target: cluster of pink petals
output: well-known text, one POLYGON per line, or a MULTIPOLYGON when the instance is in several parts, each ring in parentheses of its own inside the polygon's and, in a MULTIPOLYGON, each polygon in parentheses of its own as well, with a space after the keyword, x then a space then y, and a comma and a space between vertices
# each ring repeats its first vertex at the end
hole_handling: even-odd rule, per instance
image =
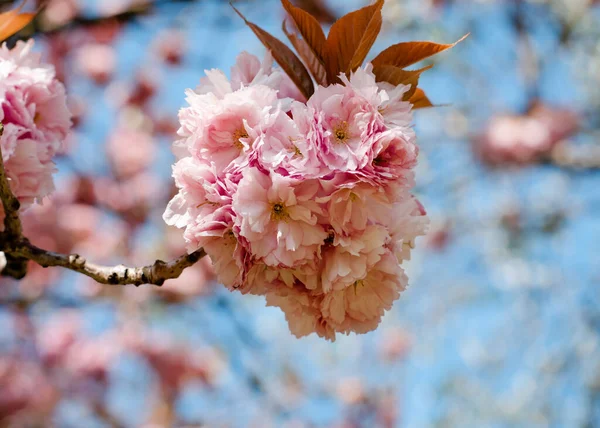
POLYGON ((177 160, 172 173, 179 191, 170 202, 164 215, 166 223, 184 229, 184 236, 189 252, 204 247, 212 261, 219 280, 230 289, 265 296, 268 305, 280 307, 284 311, 292 333, 299 337, 314 333, 334 341, 336 333, 364 333, 375 329, 383 316, 407 285, 407 278, 400 264, 409 257, 416 237, 425 233, 428 223, 423 206, 411 195, 418 152, 411 123, 411 104, 401 100, 408 87, 378 84, 369 65, 342 79, 342 83, 318 88, 309 100, 303 100, 283 73, 274 68, 269 54, 262 63, 254 56, 242 52, 231 72, 231 81, 220 70, 210 70, 196 90, 187 92, 188 106, 180 111, 180 139, 173 145, 177 160))
POLYGON ((12 190, 24 209, 36 201, 39 201, 54 190, 52 173, 56 170, 52 159, 59 150, 71 127, 71 114, 67 106, 64 86, 55 78, 55 71, 52 66, 41 63, 39 54, 32 52, 33 41, 19 42, 11 51, 4 44, 0 49, 0 121, 4 127, 4 133, 0 140, 3 160, 12 190))
POLYGON ((492 118, 485 132, 476 139, 476 152, 483 161, 491 165, 518 164, 530 164, 548 158, 552 150, 577 131, 580 121, 577 115, 569 110, 550 107, 539 104, 525 115, 502 115, 492 118))

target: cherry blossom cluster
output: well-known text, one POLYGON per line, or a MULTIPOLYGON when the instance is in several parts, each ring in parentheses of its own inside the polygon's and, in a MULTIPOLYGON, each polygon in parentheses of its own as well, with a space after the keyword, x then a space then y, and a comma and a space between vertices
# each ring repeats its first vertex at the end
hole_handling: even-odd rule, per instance
POLYGON ((411 193, 418 151, 412 126, 411 103, 401 100, 409 86, 376 82, 370 64, 341 79, 343 83, 318 87, 309 100, 303 99, 286 75, 274 68, 269 53, 262 63, 253 55, 242 53, 231 71, 231 81, 220 69, 207 71, 198 88, 186 91, 189 105, 180 111, 180 139, 172 146, 178 159, 172 170, 178 190, 163 215, 166 223, 182 228, 189 252, 203 247, 210 257, 220 281, 231 290, 266 296, 267 305, 280 307, 285 314, 292 333, 299 337, 314 333, 334 341, 336 333, 367 332, 376 328, 384 314, 407 286, 407 278, 400 264, 409 257, 416 237, 424 234, 428 223, 423 207, 411 193))
POLYGON ((34 202, 39 201, 54 190, 53 175, 55 166, 52 160, 61 147, 71 127, 71 114, 67 106, 64 86, 56 79, 54 67, 40 62, 40 55, 32 52, 33 40, 26 42, 19 41, 15 47, 9 50, 5 44, 0 49, 0 120, 4 128, 0 143, 2 151, 2 158, 12 191, 20 202, 22 208, 26 208, 34 202))

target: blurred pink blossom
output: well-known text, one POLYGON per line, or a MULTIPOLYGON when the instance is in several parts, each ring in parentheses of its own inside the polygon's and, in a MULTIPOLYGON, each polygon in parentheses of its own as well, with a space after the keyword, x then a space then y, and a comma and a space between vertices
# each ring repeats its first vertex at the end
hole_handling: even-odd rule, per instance
POLYGON ((38 364, 7 356, 0 356, 0 397, 0 420, 5 420, 13 416, 21 411, 27 410, 27 413, 45 413, 50 411, 59 397, 56 390, 52 385, 38 364))
POLYGON ((186 48, 186 39, 184 34, 177 30, 168 30, 159 33, 154 42, 154 48, 158 56, 167 63, 173 65, 177 65, 181 63, 183 55, 185 54, 186 48))
POLYGON ((44 20, 52 27, 58 27, 66 24, 78 14, 79 10, 79 4, 78 0, 50 0, 45 2, 44 12, 42 16, 44 20))
POLYGON ((111 166, 116 177, 120 179, 131 177, 141 172, 149 167, 155 157, 156 149, 155 143, 150 133, 140 130, 121 127, 114 130, 109 136, 106 149, 111 166))
POLYGON ((210 348, 203 348, 192 350, 174 343, 170 337, 160 335, 140 334, 134 336, 130 334, 124 343, 126 347, 144 357, 156 371, 160 379, 160 384, 166 394, 172 394, 181 388, 186 381, 194 379, 209 383, 213 383, 223 370, 223 361, 217 352, 210 348))
POLYGON ((116 56, 113 47, 107 44, 95 43, 88 43, 78 48, 75 53, 76 65, 79 71, 94 81, 98 84, 104 84, 108 82, 115 71, 116 63, 116 56))
POLYGON ((552 149, 577 130, 579 126, 579 120, 576 114, 568 110, 549 107, 538 104, 527 114, 523 116, 509 115, 497 116, 492 119, 484 133, 475 139, 475 151, 484 162, 493 165, 512 164, 510 163, 523 164, 535 162, 548 158, 552 149))
POLYGON ((98 180, 94 184, 94 190, 97 201, 101 204, 120 214, 129 224, 136 225, 144 222, 152 208, 156 206, 159 202, 164 200, 165 195, 165 191, 161 185, 160 180, 154 175, 148 172, 142 172, 123 180, 119 181, 104 177, 98 180))
POLYGON ((357 404, 362 401, 366 398, 366 396, 364 388, 363 383, 360 378, 354 377, 350 377, 348 378, 344 378, 339 381, 336 390, 338 397, 344 402, 348 404, 357 404))
POLYGON ((400 328, 391 328, 384 332, 381 342, 380 351, 384 359, 390 361, 396 360, 405 357, 411 349, 412 343, 412 339, 408 332, 400 328))

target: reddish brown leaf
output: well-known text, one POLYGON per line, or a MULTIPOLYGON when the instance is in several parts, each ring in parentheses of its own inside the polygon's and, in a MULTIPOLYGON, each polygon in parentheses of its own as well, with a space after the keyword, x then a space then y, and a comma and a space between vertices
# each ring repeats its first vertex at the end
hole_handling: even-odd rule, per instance
POLYGON ((314 92, 314 87, 311 77, 301 60, 282 42, 258 26, 250 22, 230 3, 231 6, 250 28, 266 48, 270 50, 274 59, 281 67, 284 72, 289 76, 299 89, 304 96, 308 99, 314 92))
POLYGON ((433 67, 432 65, 416 70, 404 70, 398 67, 387 65, 383 65, 381 66, 374 67, 373 72, 376 77, 376 81, 381 82, 387 82, 395 86, 402 84, 409 85, 410 89, 404 94, 403 99, 408 101, 415 94, 417 87, 419 78, 421 73, 433 67))
POLYGON ((379 33, 382 23, 381 10, 384 0, 377 0, 375 4, 347 14, 334 23, 327 38, 327 52, 326 65, 329 83, 337 80, 340 72, 348 73, 354 71, 362 64, 379 33))
POLYGON ((295 23, 297 28, 305 42, 310 48, 315 57, 323 64, 326 53, 326 40, 325 35, 319 23, 313 16, 301 9, 292 5, 289 0, 281 0, 283 6, 295 23))
POLYGON ((440 44, 424 41, 409 42, 394 44, 383 51, 371 62, 375 66, 389 65, 404 68, 455 46, 466 38, 468 34, 453 44, 440 44))
POLYGON ((25 0, 21 5, 14 9, 0 14, 0 42, 3 41, 14 34, 19 31, 31 22, 35 16, 35 13, 19 13, 25 2, 25 0))
POLYGON ((326 4, 326 0, 296 0, 295 3, 302 9, 307 12, 314 17, 320 22, 332 24, 337 20, 336 16, 334 14, 326 4))
POLYGON ((283 31, 286 35, 307 67, 312 76, 318 84, 325 86, 327 85, 327 77, 325 68, 323 64, 315 55, 304 39, 299 38, 296 34, 289 32, 286 27, 286 21, 283 22, 283 31))
POLYGON ((409 102, 413 104, 413 109, 417 109, 433 107, 433 105, 422 89, 417 88, 411 98, 410 96, 409 102))

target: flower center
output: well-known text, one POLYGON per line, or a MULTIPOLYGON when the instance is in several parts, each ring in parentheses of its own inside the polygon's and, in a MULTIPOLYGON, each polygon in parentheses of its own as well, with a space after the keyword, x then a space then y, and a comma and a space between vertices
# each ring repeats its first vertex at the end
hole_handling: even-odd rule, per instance
POLYGON ((296 156, 303 157, 303 156, 299 148, 295 145, 292 146, 292 151, 294 152, 294 156, 296 156))
POLYGON ((357 291, 358 287, 364 286, 364 284, 362 280, 358 280, 353 283, 353 284, 355 295, 357 295, 357 291))
POLYGON ((328 234, 328 237, 324 240, 324 244, 327 245, 333 245, 335 237, 335 234, 333 230, 330 230, 328 234))
POLYGON ((333 130, 334 137, 337 142, 340 143, 344 143, 350 138, 350 134, 348 129, 348 125, 347 121, 342 121, 336 125, 333 130))
POLYGON ((211 206, 216 207, 220 206, 220 204, 216 202, 209 201, 205 201, 201 203, 197 205, 196 204, 196 208, 199 208, 203 206, 208 204, 209 205, 213 205, 211 206))
POLYGON ((281 203, 276 203, 272 205, 271 214, 271 219, 279 221, 280 220, 286 220, 288 216, 288 214, 285 206, 281 203))
POLYGON ((230 229, 223 233, 223 243, 225 247, 234 246, 234 248, 237 244, 237 239, 234 233, 231 229, 230 229))
POLYGON ((291 145, 290 149, 289 147, 290 152, 294 153, 293 157, 294 156, 298 156, 302 158, 303 156, 303 154, 295 143, 298 139, 293 138, 292 136, 288 136, 288 139, 291 145))
POLYGON ((243 148, 243 145, 241 141, 242 138, 248 138, 249 136, 243 125, 241 127, 235 130, 232 137, 233 143, 234 146, 238 148, 243 148))

